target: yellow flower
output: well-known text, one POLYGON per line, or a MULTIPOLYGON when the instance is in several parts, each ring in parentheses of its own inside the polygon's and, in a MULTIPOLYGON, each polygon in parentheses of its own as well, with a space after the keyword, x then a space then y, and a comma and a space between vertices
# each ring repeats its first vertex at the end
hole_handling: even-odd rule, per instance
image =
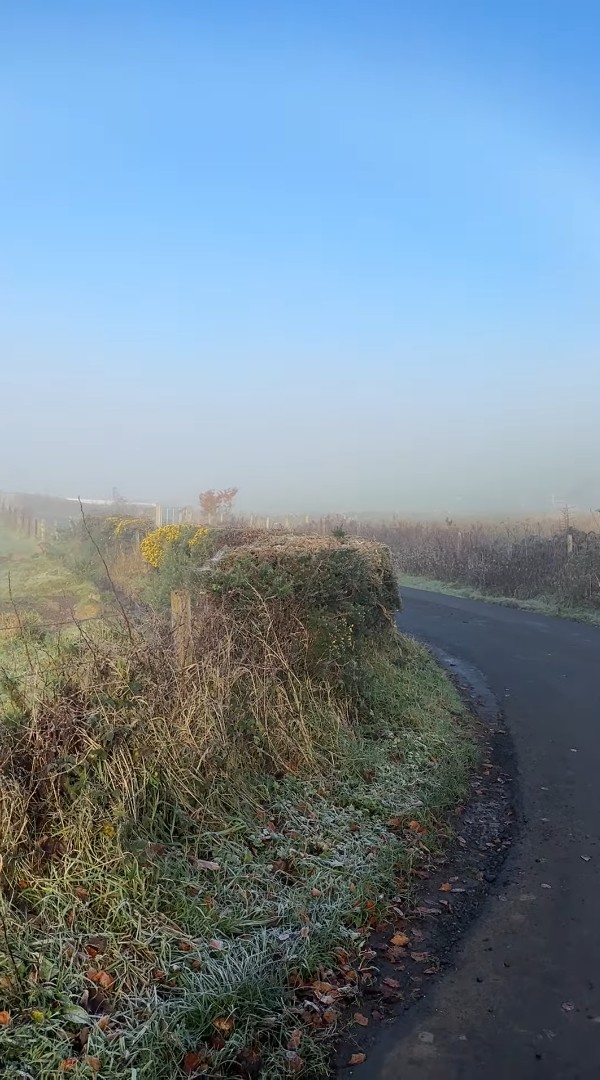
POLYGON ((141 541, 140 548, 143 557, 155 568, 159 567, 170 545, 179 538, 185 526, 179 524, 177 525, 164 525, 152 531, 141 541))

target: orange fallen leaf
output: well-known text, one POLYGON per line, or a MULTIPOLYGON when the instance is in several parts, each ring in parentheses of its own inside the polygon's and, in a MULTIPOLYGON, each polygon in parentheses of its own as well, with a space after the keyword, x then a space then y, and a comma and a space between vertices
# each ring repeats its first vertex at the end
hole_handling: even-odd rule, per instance
POLYGON ((9 1011, 4 1010, 0 1012, 0 1025, 5 1026, 9 1024, 11 1019, 11 1015, 9 1011))
POLYGON ((367 900, 364 905, 365 909, 368 910, 373 910, 376 906, 375 902, 372 900, 367 900))
POLYGON ((394 817, 389 820, 387 824, 391 828, 398 828, 402 823, 402 819, 398 817, 394 817))
POLYGON ((294 1029, 291 1033, 287 1045, 287 1050, 297 1050, 300 1044, 302 1036, 302 1033, 300 1029, 294 1029))
POLYGON ((451 883, 449 882, 445 882, 447 883, 443 883, 440 887, 440 891, 447 893, 452 891, 453 887, 451 883))
POLYGON ((100 1059, 98 1057, 92 1056, 87 1055, 85 1059, 88 1066, 96 1073, 100 1071, 101 1065, 100 1059))
POLYGON ((63 1060, 60 1065, 60 1070, 65 1072, 74 1070, 77 1064, 77 1058, 69 1058, 63 1060))
POLYGON ((227 1017, 221 1016, 213 1020, 213 1026, 222 1033, 228 1035, 233 1031, 235 1024, 233 1017, 227 1017))
POLYGON ((351 1066, 359 1065, 365 1062, 366 1058, 366 1053, 354 1053, 351 1057, 348 1063, 351 1066))
POLYGON ((330 1024, 334 1023, 337 1018, 338 1014, 335 1010, 331 1008, 326 1008, 322 1015, 322 1018, 325 1024, 330 1024))
POLYGON ((76 887, 74 890, 75 895, 81 900, 85 900, 89 898, 89 892, 86 888, 82 887, 76 887))
POLYGON ((114 983, 114 977, 109 973, 103 970, 96 971, 96 970, 91 969, 86 972, 86 977, 95 984, 105 989, 110 989, 114 983))
POLYGON ((334 990, 336 988, 330 983, 317 980, 311 984, 311 989, 317 993, 328 993, 334 990))
POLYGON ((409 944, 409 937, 403 933, 399 932, 395 933, 391 939, 391 944, 395 946, 399 946, 403 947, 409 944))
POLYGON ((97 1026, 99 1030, 104 1031, 107 1029, 110 1022, 110 1017, 106 1015, 100 1017, 98 1021, 97 1026))
POLYGON ((415 820, 411 820, 408 825, 408 830, 418 833, 422 833, 427 831, 425 827, 415 820))
POLYGON ((193 946, 189 942, 183 941, 179 941, 177 946, 180 952, 188 952, 192 951, 193 946))
POLYGON ((361 1026, 368 1026, 370 1020, 360 1012, 356 1012, 353 1016, 354 1021, 361 1026))

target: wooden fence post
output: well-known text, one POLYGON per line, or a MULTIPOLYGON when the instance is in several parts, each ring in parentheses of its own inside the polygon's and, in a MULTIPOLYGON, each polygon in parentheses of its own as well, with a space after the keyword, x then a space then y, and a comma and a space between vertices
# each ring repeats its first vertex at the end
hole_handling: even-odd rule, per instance
POLYGON ((192 651, 191 596, 186 590, 171 591, 171 625, 172 629, 176 664, 180 672, 184 671, 191 661, 192 651))

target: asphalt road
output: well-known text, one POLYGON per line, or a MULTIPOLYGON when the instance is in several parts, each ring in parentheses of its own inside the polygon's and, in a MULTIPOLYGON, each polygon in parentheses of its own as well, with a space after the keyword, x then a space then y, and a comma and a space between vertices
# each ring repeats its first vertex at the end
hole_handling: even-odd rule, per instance
POLYGON ((399 627, 479 669, 500 703, 515 744, 522 815, 520 834, 479 917, 472 923, 455 958, 455 966, 380 1039, 359 1071, 363 1080, 521 1080, 555 1078, 563 1080, 600 1080, 600 628, 479 602, 405 588, 399 627))

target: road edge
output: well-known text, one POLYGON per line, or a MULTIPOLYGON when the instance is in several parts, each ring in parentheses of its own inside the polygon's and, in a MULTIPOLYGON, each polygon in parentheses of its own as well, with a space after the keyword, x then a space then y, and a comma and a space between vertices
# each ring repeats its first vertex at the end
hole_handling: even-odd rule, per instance
POLYGON ((448 824, 455 834, 430 878, 418 886, 415 910, 405 914, 400 927, 388 925, 377 928, 370 940, 377 979, 362 987, 360 1000, 354 1007, 370 1020, 366 1027, 355 1023, 344 1032, 336 1050, 332 1076, 341 1078, 357 1076, 365 1080, 376 1080, 386 1054, 403 1038, 403 1020, 410 1017, 411 1006, 423 999, 447 972, 460 963, 459 948, 482 911, 522 826, 522 815, 516 755, 512 737, 504 723, 503 709, 479 670, 422 639, 418 639, 450 677, 473 721, 475 736, 481 747, 481 761, 472 776, 468 801, 449 815, 448 824), (390 950, 390 936, 399 929, 411 940, 406 949, 390 950), (366 1056, 360 1065, 349 1065, 353 1055, 366 1056), (449 892, 441 890, 450 884, 449 892))

